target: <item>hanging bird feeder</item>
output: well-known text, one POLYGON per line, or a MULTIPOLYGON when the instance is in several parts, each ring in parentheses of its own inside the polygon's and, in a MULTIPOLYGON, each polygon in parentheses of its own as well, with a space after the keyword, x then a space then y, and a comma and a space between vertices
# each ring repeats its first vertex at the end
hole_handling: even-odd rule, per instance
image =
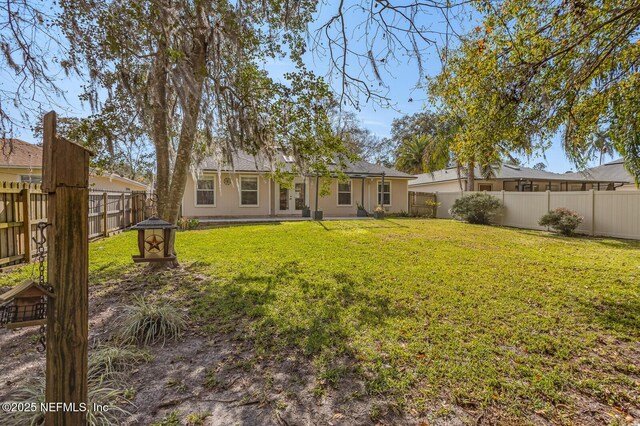
POLYGON ((130 229, 138 230, 138 245, 140 254, 132 256, 134 262, 170 262, 175 261, 174 245, 176 226, 155 216, 139 223, 130 229))
POLYGON ((5 327, 8 329, 12 329, 46 324, 48 297, 53 297, 53 293, 48 290, 35 281, 31 280, 27 280, 19 284, 9 291, 0 295, 0 327, 5 327))

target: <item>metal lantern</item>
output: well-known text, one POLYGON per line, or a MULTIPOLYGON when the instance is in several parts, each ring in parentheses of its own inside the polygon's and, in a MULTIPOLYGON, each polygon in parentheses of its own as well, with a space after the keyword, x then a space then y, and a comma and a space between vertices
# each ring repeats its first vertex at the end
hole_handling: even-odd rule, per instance
POLYGON ((52 293, 35 281, 31 280, 27 280, 19 284, 9 291, 0 295, 0 327, 4 326, 8 329, 41 325, 46 324, 48 297, 53 297, 52 293))
POLYGON ((140 255, 132 255, 134 262, 170 262, 175 260, 174 245, 176 226, 155 216, 139 223, 130 229, 138 230, 138 243, 140 255))

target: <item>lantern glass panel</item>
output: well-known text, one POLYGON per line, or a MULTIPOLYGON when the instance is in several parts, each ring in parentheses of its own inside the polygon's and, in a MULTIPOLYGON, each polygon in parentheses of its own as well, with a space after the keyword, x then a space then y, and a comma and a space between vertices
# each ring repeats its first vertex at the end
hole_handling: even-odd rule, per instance
POLYGON ((164 229, 144 229, 144 258, 161 258, 165 257, 164 240, 164 229))

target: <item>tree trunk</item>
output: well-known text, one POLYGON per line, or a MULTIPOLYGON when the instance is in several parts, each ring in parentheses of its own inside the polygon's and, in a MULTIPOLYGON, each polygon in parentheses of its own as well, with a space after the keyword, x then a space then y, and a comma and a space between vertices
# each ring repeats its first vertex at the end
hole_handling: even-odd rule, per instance
POLYGON ((466 190, 469 191, 474 191, 475 183, 475 162, 473 161, 469 161, 468 165, 467 178, 467 186, 466 190))
POLYGON ((156 202, 157 214, 160 217, 165 217, 166 203, 165 195, 169 193, 170 173, 170 156, 169 147, 170 141, 168 131, 168 116, 167 87, 168 81, 166 68, 168 64, 166 53, 166 43, 161 41, 159 44, 158 51, 153 65, 152 76, 150 80, 151 90, 151 111, 152 119, 151 128, 152 138, 155 146, 156 156, 157 177, 155 189, 156 199, 152 201, 156 202))
POLYGON ((189 88, 186 101, 182 108, 184 113, 179 140, 179 144, 170 186, 167 196, 167 203, 162 217, 170 223, 177 223, 181 203, 192 159, 192 154, 197 132, 206 72, 206 61, 207 41, 203 31, 194 41, 192 52, 192 68, 193 72, 191 76, 193 86, 189 88))

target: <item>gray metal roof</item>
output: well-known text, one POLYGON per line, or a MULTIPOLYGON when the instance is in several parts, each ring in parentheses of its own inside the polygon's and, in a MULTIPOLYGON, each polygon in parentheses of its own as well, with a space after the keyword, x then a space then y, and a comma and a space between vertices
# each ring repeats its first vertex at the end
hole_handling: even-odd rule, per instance
POLYGON ((141 222, 140 222, 131 228, 133 230, 156 229, 174 229, 178 227, 155 216, 153 216, 141 222))
MULTIPOLYGON (((497 180, 534 180, 557 181, 584 181, 584 177, 568 177, 570 174, 562 174, 544 171, 526 167, 504 164, 494 170, 494 176, 490 179, 497 180)), ((416 179, 409 182, 409 186, 429 183, 451 181, 458 179, 457 169, 454 166, 446 169, 436 171, 432 173, 426 173, 418 175, 416 179)), ((476 165, 475 172, 476 179, 482 179, 482 174, 480 168, 476 165)), ((460 178, 466 179, 466 173, 462 170, 460 178)))
MULTIPOLYGON (((219 166, 218 161, 212 157, 208 157, 201 162, 199 168, 203 171, 252 172, 269 172, 275 169, 275 162, 280 162, 285 164, 285 170, 290 170, 293 164, 290 158, 286 158, 283 154, 279 153, 272 163, 266 156, 259 154, 255 156, 242 151, 239 151, 232 155, 232 163, 219 166)), ((390 168, 360 160, 352 163, 346 161, 345 173, 353 177, 362 176, 380 176, 383 172, 386 177, 413 179, 415 176, 390 168)), ((336 164, 330 164, 330 169, 337 169, 336 164)))
POLYGON ((582 178, 591 181, 629 183, 633 183, 634 179, 625 168, 623 159, 619 159, 614 161, 613 161, 597 167, 587 169, 581 172, 569 173, 564 175, 573 178, 582 178))

